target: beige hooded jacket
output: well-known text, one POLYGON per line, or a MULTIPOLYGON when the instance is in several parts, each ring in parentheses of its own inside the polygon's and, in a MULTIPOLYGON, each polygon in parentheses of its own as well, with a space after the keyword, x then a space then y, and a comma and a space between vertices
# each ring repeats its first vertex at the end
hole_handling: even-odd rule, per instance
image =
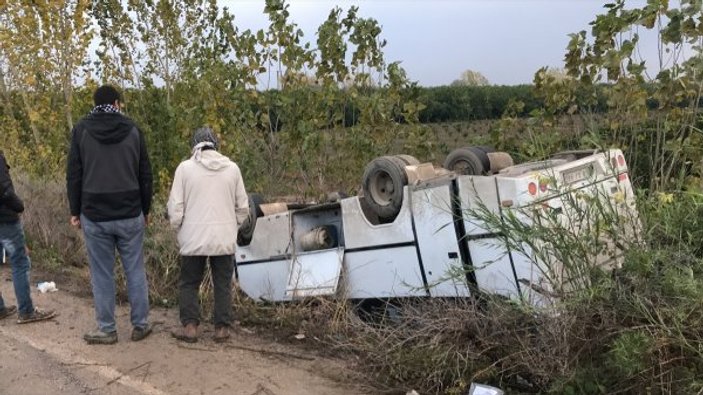
POLYGON ((171 225, 178 230, 178 240, 181 255, 190 256, 207 256, 230 255, 235 253, 238 228, 247 217, 249 210, 248 198, 239 167, 228 158, 214 150, 204 150, 180 163, 176 170, 167 208, 171 225))

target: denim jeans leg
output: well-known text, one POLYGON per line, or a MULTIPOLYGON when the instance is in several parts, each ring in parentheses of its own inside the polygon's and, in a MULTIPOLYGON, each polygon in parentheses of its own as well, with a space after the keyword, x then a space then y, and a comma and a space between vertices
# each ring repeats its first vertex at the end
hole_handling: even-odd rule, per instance
POLYGON ((214 292, 214 321, 215 327, 227 326, 231 326, 232 320, 232 303, 231 294, 234 265, 233 255, 223 255, 210 257, 210 263, 214 292))
POLYGON ((30 291, 30 282, 29 278, 31 265, 29 258, 26 254, 24 233, 21 222, 16 222, 0 224, 0 241, 5 249, 10 260, 12 272, 12 279, 18 306, 18 312, 21 314, 28 314, 33 312, 34 308, 31 298, 30 291))
POLYGON ((85 237, 85 242, 88 255, 91 277, 91 281, 94 300, 96 321, 100 330, 104 332, 114 332, 116 328, 114 311, 116 294, 114 272, 116 238, 110 231, 110 222, 93 222, 81 214, 81 222, 85 237))
POLYGON ((140 215, 139 217, 114 221, 117 240, 117 246, 123 266, 127 283, 127 289, 130 306, 130 318, 133 326, 143 328, 147 326, 148 320, 149 308, 148 287, 145 269, 143 251, 143 244, 145 228, 144 218, 140 215))
POLYGON ((198 292, 204 276, 204 271, 207 257, 203 256, 182 256, 182 260, 179 287, 179 310, 181 323, 184 325, 191 323, 200 324, 200 309, 198 292))

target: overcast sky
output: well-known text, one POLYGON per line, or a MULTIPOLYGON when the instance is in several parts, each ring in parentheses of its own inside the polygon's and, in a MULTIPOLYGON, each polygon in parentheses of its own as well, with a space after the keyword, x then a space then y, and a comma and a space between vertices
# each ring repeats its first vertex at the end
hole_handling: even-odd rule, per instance
MULTIPOLYGON (((561 67, 569 34, 583 30, 590 31, 588 23, 605 10, 601 7, 607 1, 591 0, 357 0, 289 0, 291 17, 304 31, 306 39, 314 42, 316 29, 326 18, 335 4, 345 10, 354 5, 359 6, 359 16, 376 18, 382 26, 382 35, 388 42, 385 52, 387 61, 401 61, 410 78, 425 86, 447 85, 457 78, 464 69, 478 70, 493 84, 511 84, 530 83, 536 70, 543 66, 561 67)), ((263 10, 265 0, 218 0, 219 6, 227 6, 236 17, 239 28, 257 30, 269 26, 263 10)), ((643 39, 643 52, 647 59, 654 58, 656 52, 655 35, 645 33, 643 39)), ((642 5, 646 0, 630 0, 632 6, 642 5)))

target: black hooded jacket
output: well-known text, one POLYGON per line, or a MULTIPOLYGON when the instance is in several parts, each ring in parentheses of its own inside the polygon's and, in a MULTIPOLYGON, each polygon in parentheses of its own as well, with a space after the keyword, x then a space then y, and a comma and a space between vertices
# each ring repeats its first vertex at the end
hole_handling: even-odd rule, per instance
POLYGON ((3 152, 0 150, 0 223, 7 223, 19 221, 19 216, 18 214, 24 211, 24 206, 22 201, 15 193, 12 181, 9 174, 9 167, 7 163, 3 152))
POLYGON ((98 222, 138 217, 141 213, 148 215, 152 198, 152 173, 145 142, 143 134, 132 120, 119 113, 104 113, 90 114, 81 120, 73 129, 67 168, 67 190, 71 215, 76 216, 82 214, 92 221, 98 222))

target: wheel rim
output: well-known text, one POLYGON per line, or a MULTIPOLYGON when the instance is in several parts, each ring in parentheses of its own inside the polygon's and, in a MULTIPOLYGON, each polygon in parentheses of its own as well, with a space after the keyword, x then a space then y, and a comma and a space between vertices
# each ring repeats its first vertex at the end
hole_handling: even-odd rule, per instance
POLYGON ((459 174, 463 174, 464 175, 469 174, 469 170, 473 170, 473 168, 469 162, 464 160, 458 160, 452 165, 452 169, 449 169, 459 174))
POLYGON ((375 173, 371 181, 369 191, 372 198, 377 204, 384 206, 390 204, 392 200, 392 196, 395 191, 393 181, 389 174, 385 172, 380 171, 375 173))

